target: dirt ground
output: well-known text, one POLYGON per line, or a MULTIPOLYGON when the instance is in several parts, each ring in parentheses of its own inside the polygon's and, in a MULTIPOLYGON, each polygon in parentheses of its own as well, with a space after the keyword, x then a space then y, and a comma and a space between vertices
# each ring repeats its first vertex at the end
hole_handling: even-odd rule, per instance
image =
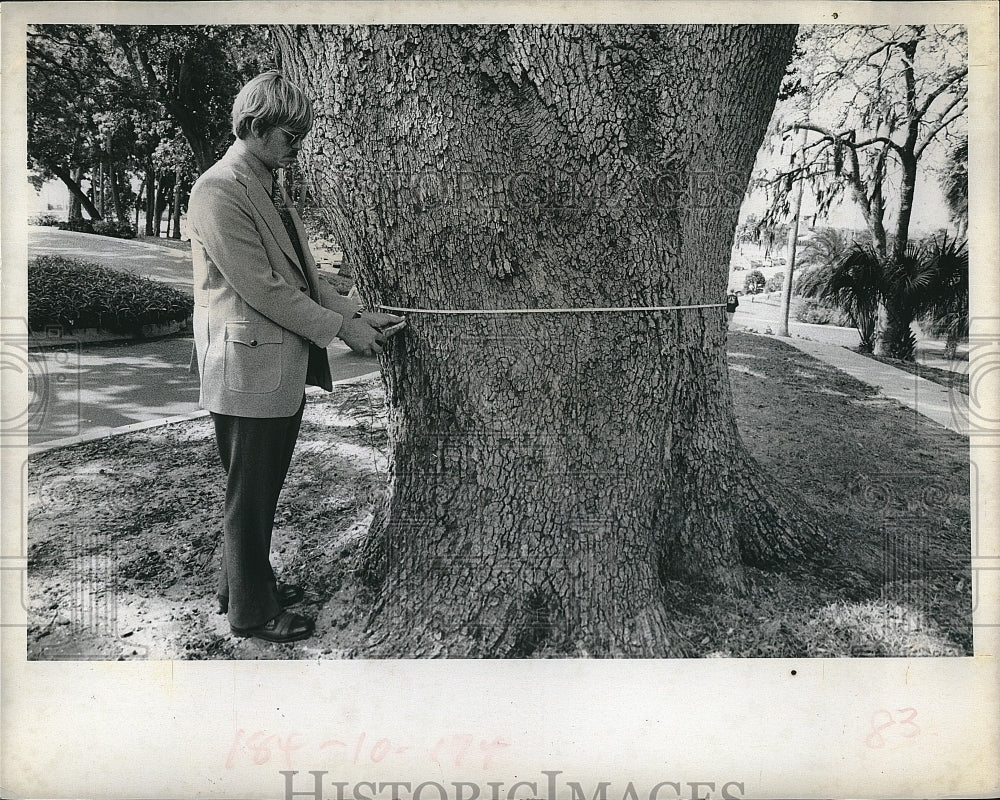
MULTIPOLYGON (((384 489, 387 468, 384 398, 379 378, 338 385, 333 393, 309 397, 299 441, 277 512, 272 561, 284 580, 307 586, 306 600, 296 610, 317 617, 317 636, 292 645, 274 645, 231 636, 225 616, 216 613, 214 593, 224 484, 210 419, 204 418, 40 453, 29 462, 29 659, 325 659, 363 656, 363 626, 371 599, 352 574, 352 554, 384 489)), ((968 440, 922 419, 853 379, 772 338, 733 333, 729 356, 739 428, 752 453, 793 502, 806 502, 818 511, 837 537, 843 554, 877 552, 885 573, 879 587, 865 594, 774 574, 754 573, 750 596, 736 601, 702 596, 693 588, 677 600, 676 612, 683 630, 702 656, 962 655, 971 653, 970 538, 968 440)))

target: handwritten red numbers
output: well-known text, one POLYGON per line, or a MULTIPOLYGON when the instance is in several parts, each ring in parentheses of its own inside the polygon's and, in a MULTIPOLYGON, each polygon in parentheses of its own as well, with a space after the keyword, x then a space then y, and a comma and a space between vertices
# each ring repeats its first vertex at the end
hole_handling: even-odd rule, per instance
POLYGON ((324 741, 318 746, 322 749, 327 748, 350 748, 352 763, 356 764, 364 762, 379 763, 388 755, 392 753, 403 753, 411 748, 398 745, 391 740, 383 737, 368 745, 368 734, 363 732, 352 742, 335 739, 329 739, 324 741))
POLYGON ((885 747, 888 738, 897 736, 905 738, 912 738, 918 735, 921 731, 915 720, 917 716, 916 709, 909 707, 901 709, 897 709, 895 714, 885 709, 879 709, 872 714, 870 731, 865 741, 868 747, 876 749, 885 747))
MULTIPOLYGON (((317 746, 320 751, 339 754, 340 758, 355 764, 378 764, 387 758, 408 752, 419 759, 425 758, 435 764, 460 766, 481 763, 484 769, 494 764, 501 752, 511 745, 501 737, 481 738, 465 732, 442 736, 430 747, 405 745, 385 737, 375 739, 364 731, 355 736, 343 739, 331 738, 320 741, 317 746)), ((292 753, 305 748, 311 750, 314 744, 297 733, 282 735, 260 730, 250 733, 242 729, 237 729, 224 766, 229 769, 249 763, 259 766, 280 759, 287 769, 292 769, 292 753)))
POLYGON ((476 738, 470 734, 457 734, 440 738, 433 747, 430 754, 430 761, 443 766, 447 762, 457 767, 467 763, 470 758, 477 758, 481 755, 482 764, 484 769, 489 768, 496 754, 510 744, 497 736, 491 741, 483 739, 479 740, 477 748, 473 746, 476 738))
POLYGON ((283 755, 286 767, 291 770, 291 753, 305 746, 298 733, 291 733, 284 737, 276 734, 269 734, 264 731, 257 731, 248 737, 243 729, 238 729, 235 736, 225 764, 227 769, 232 769, 241 750, 246 752, 253 764, 258 765, 266 764, 276 755, 283 755))

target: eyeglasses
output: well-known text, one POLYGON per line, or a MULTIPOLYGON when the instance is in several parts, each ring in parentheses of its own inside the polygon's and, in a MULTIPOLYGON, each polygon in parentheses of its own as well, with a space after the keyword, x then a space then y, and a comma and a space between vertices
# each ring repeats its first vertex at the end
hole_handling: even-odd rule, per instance
POLYGON ((299 133, 297 134, 277 125, 276 128, 287 135, 289 139, 288 143, 290 147, 295 147, 303 142, 308 133, 299 133))

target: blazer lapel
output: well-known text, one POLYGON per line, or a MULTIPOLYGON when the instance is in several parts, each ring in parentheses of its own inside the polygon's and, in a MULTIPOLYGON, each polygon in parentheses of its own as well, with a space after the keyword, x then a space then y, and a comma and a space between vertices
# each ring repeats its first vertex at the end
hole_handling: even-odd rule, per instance
MULTIPOLYGON (((270 197, 258 181, 252 181, 247 184, 248 195, 267 225, 272 235, 288 258, 305 274, 305 266, 299 263, 299 259, 288 233, 270 197)), ((300 233, 300 244, 305 242, 300 233)), ((309 248, 303 247, 304 252, 309 248)))
MULTIPOLYGON (((250 201, 265 222, 272 236, 283 252, 296 267, 306 276, 306 265, 300 264, 298 256, 278 212, 275 208, 261 178, 247 161, 247 156, 239 151, 235 145, 228 151, 227 156, 231 161, 237 178, 244 184, 250 201)), ((302 237, 301 226, 296 219, 296 229, 299 233, 304 252, 308 253, 307 240, 302 237)))

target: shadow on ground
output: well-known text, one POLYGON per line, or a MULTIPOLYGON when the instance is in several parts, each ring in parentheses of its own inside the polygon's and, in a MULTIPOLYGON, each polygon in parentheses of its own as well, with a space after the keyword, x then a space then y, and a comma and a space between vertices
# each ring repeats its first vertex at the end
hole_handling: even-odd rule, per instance
MULTIPOLYGON (((316 637, 284 647, 231 637, 224 617, 215 613, 214 592, 223 488, 210 420, 200 419, 41 453, 29 463, 29 571, 28 654, 30 659, 277 659, 354 657, 362 654, 363 622, 370 600, 352 574, 352 556, 382 495, 387 477, 384 398, 378 378, 336 386, 334 392, 309 399, 299 443, 277 513, 273 561, 282 576, 310 587, 302 611, 318 617, 316 637)), ((847 558, 854 550, 876 560, 881 580, 861 595, 800 577, 754 571, 749 596, 735 601, 699 594, 697 587, 680 587, 674 609, 680 627, 699 655, 754 657, 959 655, 971 653, 971 606, 968 441, 876 396, 873 390, 789 346, 766 337, 735 333, 730 339, 731 380, 739 425, 747 446, 791 501, 816 508, 847 558)))

